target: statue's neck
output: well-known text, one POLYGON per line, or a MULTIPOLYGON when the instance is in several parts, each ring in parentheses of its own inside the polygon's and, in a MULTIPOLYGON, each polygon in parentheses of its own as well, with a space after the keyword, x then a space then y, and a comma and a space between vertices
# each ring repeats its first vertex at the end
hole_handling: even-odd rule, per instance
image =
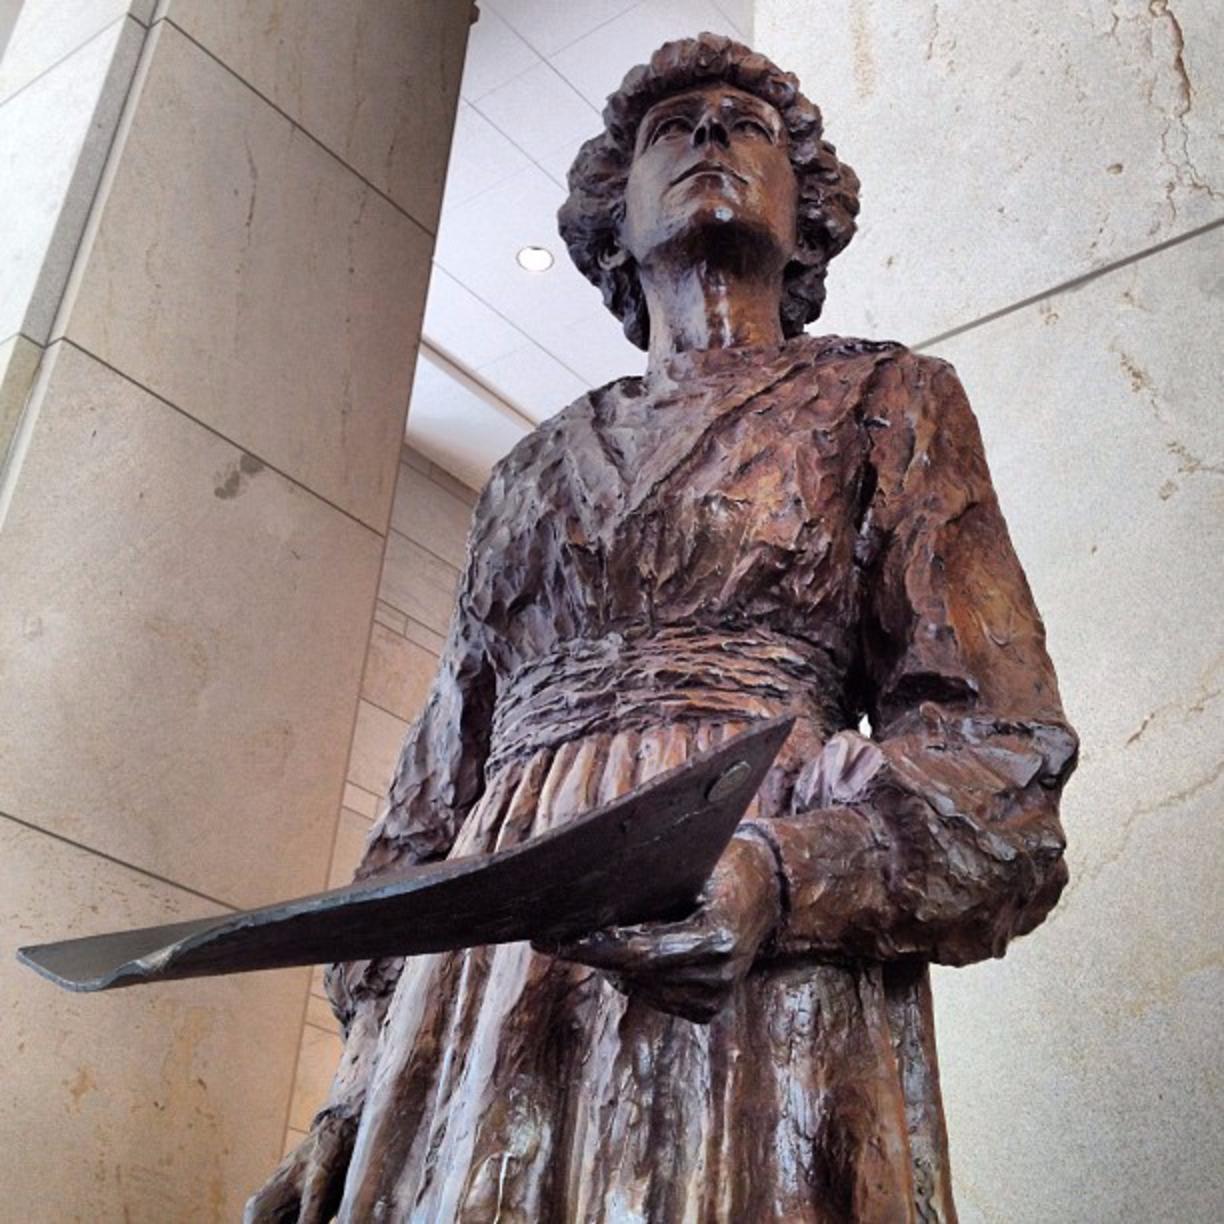
POLYGON ((649 375, 660 373, 669 357, 686 351, 780 343, 784 340, 779 313, 782 289, 781 272, 759 276, 738 274, 700 262, 677 269, 640 270, 650 321, 649 375))
POLYGON ((782 297, 782 273, 760 275, 738 274, 699 261, 680 268, 641 269, 640 276, 650 318, 650 348, 649 373, 659 373, 669 357, 692 350, 737 348, 743 345, 783 343, 780 309, 782 297))

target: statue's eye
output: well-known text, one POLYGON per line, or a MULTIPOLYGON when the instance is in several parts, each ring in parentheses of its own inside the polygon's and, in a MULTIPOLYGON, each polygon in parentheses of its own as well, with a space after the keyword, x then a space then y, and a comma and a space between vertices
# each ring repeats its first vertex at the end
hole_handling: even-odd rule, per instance
POLYGON ((734 130, 738 132, 746 132, 751 135, 764 137, 772 142, 774 135, 768 126, 762 121, 754 118, 746 117, 738 119, 734 125, 734 130))
POLYGON ((651 134, 651 144, 667 135, 679 133, 686 134, 691 130, 691 123, 682 116, 677 115, 662 119, 655 127, 651 134))

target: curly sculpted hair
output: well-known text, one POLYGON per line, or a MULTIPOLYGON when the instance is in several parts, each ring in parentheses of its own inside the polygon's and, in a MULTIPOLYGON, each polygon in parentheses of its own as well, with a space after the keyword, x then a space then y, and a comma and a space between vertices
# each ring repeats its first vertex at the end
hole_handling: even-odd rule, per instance
POLYGON ((646 112, 664 97, 711 82, 723 82, 763 99, 778 110, 788 135, 789 154, 799 189, 797 252, 786 268, 780 314, 784 336, 796 335, 822 312, 827 264, 848 244, 855 231, 859 182, 853 170, 837 158, 834 146, 823 139, 821 111, 800 92, 797 79, 743 44, 706 32, 696 38, 668 42, 652 55, 650 61, 631 70, 603 109, 604 132, 583 144, 568 174, 569 195, 558 214, 560 233, 577 268, 601 290, 605 305, 621 320, 628 339, 643 350, 649 345, 649 318, 636 267, 631 258, 608 268, 601 259, 619 248, 618 233, 624 216, 626 184, 633 158, 638 127, 646 112))

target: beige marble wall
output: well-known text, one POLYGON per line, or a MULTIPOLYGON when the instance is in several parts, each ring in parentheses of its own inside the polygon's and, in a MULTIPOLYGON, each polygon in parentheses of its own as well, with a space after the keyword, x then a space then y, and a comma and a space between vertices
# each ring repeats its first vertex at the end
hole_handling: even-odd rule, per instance
MULTIPOLYGON (((437 667, 445 627, 432 612, 444 603, 447 618, 460 571, 476 494, 417 453, 405 447, 400 464, 377 609, 364 667, 359 711, 348 763, 347 779, 331 859, 328 884, 333 888, 348 882, 363 853, 366 836, 383 803, 404 735, 424 704, 437 667)), ((313 1117, 323 1103, 342 1048, 335 1021, 324 995, 321 971, 315 971, 285 1138, 286 1149, 300 1143, 313 1117)))
POLYGON ((796 73, 825 110, 829 135, 864 177, 862 232, 835 267, 824 329, 896 338, 927 346, 955 363, 981 421, 997 488, 1046 623, 1069 714, 1083 735, 1082 763, 1064 798, 1072 884, 1050 921, 995 963, 936 973, 937 1016, 956 1188, 965 1224, 1096 1224, 1126 1219, 1208 1224, 1224 1212, 1224 1149, 1218 1032, 1224 1009, 1224 858, 1219 831, 1224 751, 1219 610, 1224 604, 1224 421, 1219 410, 1219 353, 1224 337, 1224 45, 1210 4, 1139 3, 1049 6, 834 1, 815 10, 796 0, 760 0, 756 12, 757 45, 796 73))
POLYGON ((10 23, 0 56, 0 283, 0 460, 9 448, 63 293, 131 83, 154 0, 26 0, 0 24, 10 23))
POLYGON ((351 860, 384 783, 385 739, 411 714, 404 682, 420 684, 438 634, 389 607, 375 618, 404 424, 437 210, 468 24, 464 5, 311 5, 258 0, 226 6, 147 0, 25 0, 0 61, 0 566, 0 941, 6 1086, 0 1106, 0 1220, 231 1220, 280 1155, 287 1123, 301 1123, 302 1033, 321 1032, 307 969, 88 997, 64 994, 14 962, 21 943, 226 910, 326 886, 331 855, 351 860))

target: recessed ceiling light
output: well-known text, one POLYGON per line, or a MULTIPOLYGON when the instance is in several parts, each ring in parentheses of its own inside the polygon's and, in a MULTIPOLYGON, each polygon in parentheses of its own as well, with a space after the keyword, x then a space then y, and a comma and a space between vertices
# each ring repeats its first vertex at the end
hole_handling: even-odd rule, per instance
POLYGON ((547 249, 537 246, 525 246, 517 252, 516 259, 519 265, 526 270, 533 272, 541 272, 549 269, 555 263, 552 255, 547 249))

